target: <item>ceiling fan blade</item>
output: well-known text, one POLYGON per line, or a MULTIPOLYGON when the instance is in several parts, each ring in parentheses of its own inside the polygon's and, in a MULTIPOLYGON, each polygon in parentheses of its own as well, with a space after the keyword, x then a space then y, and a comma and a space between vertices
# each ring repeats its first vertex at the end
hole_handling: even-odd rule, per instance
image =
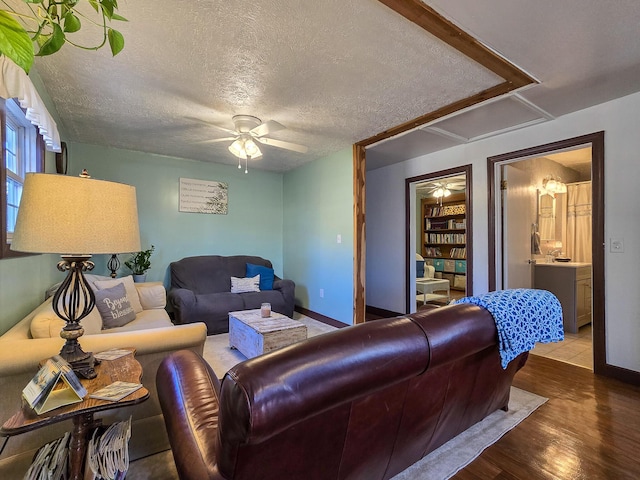
POLYGON ((254 139, 263 144, 285 149, 295 151, 299 153, 305 153, 308 151, 308 147, 305 146, 283 141, 273 139, 269 138, 257 137, 254 139))
POLYGON ((213 139, 209 139, 196 142, 197 143, 214 143, 227 141, 234 140, 238 137, 235 136, 233 137, 228 137, 213 139))
POLYGON ((270 120, 252 129, 250 132, 253 136, 260 137, 264 136, 277 131, 285 129, 286 127, 276 121, 270 120))
POLYGON ((235 135, 238 133, 234 130, 232 130, 213 123, 207 121, 199 118, 195 117, 186 116, 185 119, 203 124, 204 125, 215 128, 229 134, 235 135))

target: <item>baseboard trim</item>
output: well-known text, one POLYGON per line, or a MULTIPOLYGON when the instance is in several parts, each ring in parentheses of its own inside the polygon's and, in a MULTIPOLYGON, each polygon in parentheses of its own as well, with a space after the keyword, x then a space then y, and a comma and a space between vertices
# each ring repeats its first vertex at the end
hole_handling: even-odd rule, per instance
POLYGON ((367 305, 365 309, 366 313, 370 314, 384 318, 395 317, 404 315, 403 313, 395 312, 380 308, 367 305))
POLYGON ((603 375, 629 384, 636 385, 636 386, 640 385, 640 372, 635 371, 621 367, 609 364, 606 364, 603 371, 595 371, 594 373, 603 375))
POLYGON ((295 305, 294 310, 313 319, 334 327, 339 328, 343 328, 349 326, 349 325, 342 322, 307 309, 303 307, 295 305))

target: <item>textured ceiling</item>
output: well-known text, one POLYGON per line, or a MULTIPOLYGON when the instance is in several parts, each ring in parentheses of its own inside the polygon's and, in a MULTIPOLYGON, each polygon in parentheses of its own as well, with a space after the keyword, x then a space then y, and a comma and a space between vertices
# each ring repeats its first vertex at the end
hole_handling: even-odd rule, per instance
POLYGON ((362 139, 499 83, 502 79, 375 0, 323 0, 303 3, 297 0, 246 2, 156 0, 152 2, 120 2, 120 12, 130 22, 118 25, 126 40, 125 50, 113 59, 107 50, 87 52, 66 46, 54 56, 37 59, 36 67, 54 102, 69 140, 111 146, 201 160, 233 164, 238 162, 227 150, 228 143, 206 144, 199 141, 229 136, 204 121, 232 129, 232 115, 248 114, 282 123, 287 129, 273 134, 273 138, 308 145, 309 153, 301 154, 263 146, 264 158, 257 160, 253 167, 281 172, 347 147, 362 139))
MULTIPOLYGON (((107 49, 89 53, 66 45, 57 55, 37 59, 35 69, 46 86, 61 119, 63 140, 125 148, 210 162, 234 164, 238 161, 227 151, 227 143, 201 143, 209 139, 229 136, 209 123, 233 129, 232 115, 248 114, 279 122, 288 128, 271 135, 276 139, 307 145, 310 151, 304 155, 264 145, 262 158, 254 161, 253 167, 273 171, 289 170, 496 86, 504 80, 376 0, 346 0, 232 2, 217 0, 160 0, 144 2, 131 0, 120 3, 120 13, 130 21, 116 24, 127 42, 124 51, 113 59, 107 49)), ((540 84, 441 119, 403 135, 367 148, 367 168, 377 167, 549 119, 640 90, 640 51, 637 33, 640 16, 637 0, 606 2, 591 0, 538 1, 510 0, 431 0, 423 2, 538 80, 540 84)), ((85 39, 92 29, 86 21, 80 35, 85 39)))
POLYGON ((425 2, 479 41, 496 51, 540 82, 510 93, 504 98, 491 100, 430 124, 367 150, 367 169, 378 168, 422 155, 552 119, 571 112, 637 92, 640 88, 640 41, 638 35, 640 20, 640 3, 636 0, 622 0, 614 2, 602 2, 598 0, 564 0, 560 2, 549 0, 486 0, 481 2, 466 0, 429 0, 425 2))

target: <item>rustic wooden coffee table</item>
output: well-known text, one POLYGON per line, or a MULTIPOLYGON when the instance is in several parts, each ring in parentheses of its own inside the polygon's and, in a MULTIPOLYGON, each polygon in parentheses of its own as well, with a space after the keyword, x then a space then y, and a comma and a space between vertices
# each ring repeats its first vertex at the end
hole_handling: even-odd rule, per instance
POLYGON ((254 357, 283 347, 307 338, 307 325, 272 311, 270 317, 262 318, 260 309, 255 310, 249 310, 229 312, 229 344, 231 348, 235 348, 248 358, 254 357))

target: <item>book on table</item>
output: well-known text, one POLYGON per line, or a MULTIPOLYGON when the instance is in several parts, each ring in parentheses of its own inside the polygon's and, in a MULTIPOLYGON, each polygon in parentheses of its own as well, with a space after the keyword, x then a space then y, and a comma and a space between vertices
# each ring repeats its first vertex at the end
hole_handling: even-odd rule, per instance
POLYGON ((89 397, 91 398, 110 401, 118 401, 141 388, 143 384, 139 383, 136 383, 120 381, 116 381, 90 394, 89 397))
POLYGON ((38 414, 42 414, 57 408, 75 403, 81 402, 87 394, 87 390, 81 383, 69 364, 58 354, 46 361, 22 392, 23 397, 30 407, 38 414))
POLYGON ((97 353, 94 354, 94 358, 101 360, 114 360, 120 358, 124 356, 132 353, 132 351, 128 349, 121 349, 116 348, 97 353))

